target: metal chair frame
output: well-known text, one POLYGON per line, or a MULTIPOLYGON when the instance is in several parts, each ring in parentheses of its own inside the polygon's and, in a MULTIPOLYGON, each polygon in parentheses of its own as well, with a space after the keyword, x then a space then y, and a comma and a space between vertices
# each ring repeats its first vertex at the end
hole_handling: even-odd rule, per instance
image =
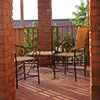
POLYGON ((16 51, 14 55, 15 57, 14 62, 15 60, 15 65, 16 79, 16 89, 18 89, 18 81, 23 80, 23 79, 26 80, 26 78, 34 77, 38 77, 38 84, 40 84, 39 68, 38 59, 39 54, 38 56, 36 50, 31 57, 25 55, 28 54, 27 50, 30 49, 35 50, 36 48, 39 52, 40 50, 39 51, 38 47, 26 47, 15 44, 14 43, 15 47, 16 48, 20 48, 17 50, 15 48, 15 51, 16 51), (37 64, 37 71, 37 75, 31 75, 29 74, 31 69, 34 69, 36 66, 32 66, 33 62, 35 64, 37 64), (18 62, 22 62, 23 64, 23 72, 22 72, 18 74, 18 70, 17 65, 18 67, 18 62), (25 67, 26 61, 30 62, 31 65, 27 73, 26 74, 25 67), (21 75, 25 75, 24 76, 19 78, 17 77, 21 75), (20 59, 18 58, 22 58, 22 60, 20 59), (37 60, 37 63, 36 62, 37 60))
POLYGON ((81 56, 81 55, 84 55, 84 76, 86 76, 86 66, 88 65, 86 64, 86 49, 85 48, 86 48, 86 43, 85 40, 86 40, 86 37, 88 32, 88 26, 80 26, 80 28, 78 32, 78 36, 77 36, 76 43, 75 43, 75 48, 68 48, 71 47, 71 44, 68 43, 68 41, 66 41, 66 42, 65 41, 62 41, 62 50, 64 51, 63 49, 66 49, 67 52, 62 52, 62 53, 54 54, 54 62, 53 61, 54 69, 53 72, 54 72, 54 78, 56 78, 55 74, 56 75, 56 72, 59 72, 59 70, 56 71, 55 69, 57 68, 55 64, 55 56, 58 56, 58 57, 63 57, 63 66, 64 66, 64 72, 66 76, 66 70, 68 70, 68 57, 73 57, 74 58, 74 74, 75 74, 75 81, 77 81, 77 73, 76 73, 76 56, 81 56), (81 38, 82 35, 80 35, 81 33, 82 32, 82 34, 84 34, 84 32, 85 32, 85 35, 83 35, 85 39, 83 40, 85 43, 81 43, 82 44, 82 46, 80 45, 78 46, 78 42, 80 41, 80 39, 78 39, 78 38, 81 38), (81 54, 81 53, 78 53, 76 51, 81 50, 81 48, 84 50, 84 53, 81 54), (64 59, 67 58, 67 65, 65 64, 64 59), (73 54, 72 55, 69 53, 69 51, 73 51, 73 54), (83 30, 82 30, 82 27, 83 27, 83 30), (78 41, 77 40, 78 39, 78 41), (82 31, 81 30, 82 30, 82 31), (84 30, 85 30, 85 31, 84 30), (86 31, 86 32, 85 32, 86 31), (65 43, 64 42, 65 42, 65 43))

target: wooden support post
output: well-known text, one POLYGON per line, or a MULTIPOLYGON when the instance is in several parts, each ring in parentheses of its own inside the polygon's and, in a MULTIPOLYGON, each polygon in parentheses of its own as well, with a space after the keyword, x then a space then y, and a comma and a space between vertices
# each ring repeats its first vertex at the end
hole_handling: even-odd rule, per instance
POLYGON ((24 11, 23 4, 23 0, 20 0, 20 9, 21 15, 20 13, 21 17, 21 21, 20 24, 21 26, 19 27, 24 27, 24 11))

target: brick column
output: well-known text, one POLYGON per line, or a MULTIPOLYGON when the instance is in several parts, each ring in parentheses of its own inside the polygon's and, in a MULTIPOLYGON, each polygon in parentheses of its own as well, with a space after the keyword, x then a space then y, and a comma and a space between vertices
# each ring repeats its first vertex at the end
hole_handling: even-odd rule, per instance
POLYGON ((89 43, 90 41, 90 79, 91 95, 91 100, 100 100, 100 0, 89 0, 89 4, 91 9, 89 10, 90 12, 89 20, 90 28, 90 34, 89 32, 90 38, 89 36, 90 40, 89 43))
MULTIPOLYGON (((43 51, 47 51, 51 50, 52 46, 52 39, 53 41, 51 29, 52 21, 52 15, 51 4, 51 0, 38 0, 38 45, 39 49, 43 51)), ((45 62, 47 58, 46 57, 44 58, 43 56, 42 61, 43 64, 44 60, 45 62)))
POLYGON ((12 11, 12 0, 0 0, 0 100, 15 100, 15 77, 14 70, 15 72, 14 63, 14 55, 13 57, 14 52, 12 51, 14 51, 14 47, 13 45, 14 39, 13 26, 12 11))
MULTIPOLYGON (((86 50, 87 60, 87 65, 90 66, 90 58, 89 45, 89 35, 88 33, 87 42, 86 50)), ((87 0, 87 12, 88 18, 87 16, 88 22, 87 23, 89 26, 89 0, 87 0)))

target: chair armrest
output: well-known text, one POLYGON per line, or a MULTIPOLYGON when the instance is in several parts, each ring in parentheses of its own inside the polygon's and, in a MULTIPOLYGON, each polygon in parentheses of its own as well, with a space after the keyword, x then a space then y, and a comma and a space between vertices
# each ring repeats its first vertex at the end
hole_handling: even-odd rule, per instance
MULTIPOLYGON (((29 52, 28 53, 29 50, 33 51, 34 50, 33 54, 31 55, 35 55, 33 56, 37 55, 37 50, 38 52, 38 57, 40 55, 40 51, 38 47, 26 47, 15 44, 14 43, 15 47, 17 47, 17 49, 18 50, 15 50, 17 54, 17 55, 22 56, 24 56, 28 54, 29 52)), ((15 48, 15 49, 16 49, 16 48, 15 48)))

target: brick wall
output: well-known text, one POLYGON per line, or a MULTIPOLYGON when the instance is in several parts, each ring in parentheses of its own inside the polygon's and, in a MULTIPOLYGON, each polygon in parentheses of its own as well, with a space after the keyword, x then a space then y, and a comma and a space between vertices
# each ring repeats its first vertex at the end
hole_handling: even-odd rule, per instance
MULTIPOLYGON (((13 58, 14 60, 13 53, 14 49, 13 45, 14 37, 13 27, 12 10, 12 0, 0 0, 0 99, 9 100, 15 100, 15 80, 14 69, 14 65, 13 58)), ((90 48, 89 46, 90 52, 90 70, 90 77, 91 95, 91 99, 94 100, 100 100, 100 0, 89 0, 89 8, 92 8, 90 9, 89 10, 89 21, 90 27, 89 38, 90 48)), ((50 50, 52 46, 52 39, 51 26, 52 22, 51 0, 38 0, 38 8, 39 12, 38 17, 39 15, 38 21, 39 19, 38 28, 39 26, 38 33, 39 31, 38 38, 38 47, 42 50, 50 50)), ((45 57, 44 59, 46 59, 45 57)))
MULTIPOLYGON (((52 39, 53 41, 51 29, 52 21, 52 17, 51 4, 51 0, 38 0, 38 46, 40 50, 45 51, 51 50, 52 46, 52 39)), ((43 61, 40 63, 43 63, 44 61, 45 64, 49 61, 45 60, 49 58, 47 57, 44 57, 40 58, 40 61, 43 61)))
POLYGON ((90 79, 91 95, 91 99, 94 100, 100 100, 100 0, 89 0, 89 5, 91 9, 89 11, 89 18, 90 30, 89 37, 90 35, 89 39, 90 37, 89 43, 90 41, 90 79))
POLYGON ((0 100, 2 99, 3 100, 15 100, 15 80, 14 69, 15 71, 14 66, 14 58, 13 54, 14 48, 13 43, 14 39, 13 26, 12 11, 12 0, 0 0, 0 100))

